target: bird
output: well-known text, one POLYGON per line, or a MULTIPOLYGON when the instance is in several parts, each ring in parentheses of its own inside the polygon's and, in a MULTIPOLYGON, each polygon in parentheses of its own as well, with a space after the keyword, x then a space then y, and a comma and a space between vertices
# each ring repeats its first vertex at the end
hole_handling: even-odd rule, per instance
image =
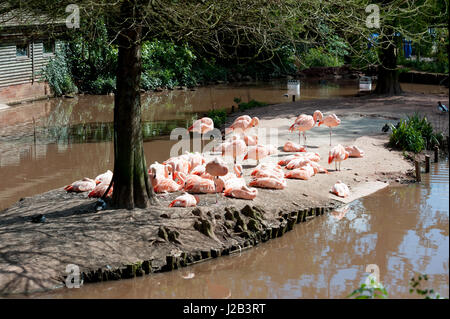
POLYGON ((243 156, 245 153, 247 149, 247 145, 245 143, 242 139, 236 139, 231 142, 226 144, 223 148, 222 151, 222 156, 229 156, 233 157, 234 161, 235 165, 237 157, 243 156))
POLYGON ((271 177, 265 177, 261 178, 256 178, 252 180, 249 182, 249 186, 272 189, 284 189, 286 186, 286 182, 283 177, 283 180, 271 177))
MULTIPOLYGON (((214 129, 214 123, 212 119, 208 117, 204 117, 202 118, 197 120, 193 122, 193 125, 188 128, 189 133, 190 132, 196 132, 202 134, 204 134, 214 129)), ((203 150, 203 140, 204 142, 203 138, 201 143, 202 143, 201 147, 203 150)))
POLYGON ((256 135, 244 135, 243 139, 247 146, 253 146, 258 145, 258 136, 256 135))
POLYGON ((290 141, 288 141, 284 144, 283 149, 283 151, 286 152, 306 152, 306 149, 302 146, 300 146, 300 145, 290 141))
POLYGON ((197 196, 186 193, 183 194, 175 198, 169 205, 169 207, 194 207, 198 204, 199 200, 199 197, 197 196))
POLYGON ((386 123, 382 128, 382 132, 386 133, 387 132, 390 130, 390 125, 386 123))
POLYGON ((247 152, 245 156, 244 155, 244 160, 252 159, 257 161, 257 165, 259 165, 259 161, 269 155, 269 151, 265 146, 259 145, 255 145, 257 146, 250 146, 247 148, 247 152))
MULTIPOLYGON (((224 176, 228 174, 228 168, 223 161, 216 157, 205 165, 205 172, 215 177, 216 180, 219 176, 224 176)), ((216 188, 216 204, 218 203, 218 199, 217 190, 216 188)), ((218 186, 216 185, 218 184, 214 183, 215 187, 218 186)))
POLYGON ((233 131, 241 132, 244 133, 248 130, 259 125, 259 119, 258 117, 254 117, 249 120, 250 117, 248 115, 244 115, 239 117, 231 124, 229 128, 233 131))
POLYGON ((442 102, 438 101, 438 105, 437 107, 439 112, 443 113, 447 113, 449 111, 447 107, 448 106, 446 106, 440 103, 442 102))
POLYGON ((109 183, 111 182, 113 175, 112 171, 108 170, 104 173, 99 175, 94 179, 97 184, 104 183, 110 184, 109 183))
POLYGON ((190 193, 221 193, 223 190, 224 184, 221 179, 214 179, 214 180, 203 178, 195 175, 191 175, 186 179, 186 183, 184 189, 184 190, 190 193))
POLYGON ((340 166, 342 161, 347 159, 349 156, 349 152, 346 151, 344 147, 340 144, 338 144, 338 145, 332 148, 329 152, 328 164, 331 164, 334 160, 336 171, 337 169, 337 164, 339 161, 339 169, 340 171, 340 166))
POLYGON ((312 176, 313 176, 314 171, 306 168, 307 166, 303 167, 305 168, 297 168, 285 173, 285 177, 287 178, 294 179, 298 179, 307 180, 312 176))
POLYGON ((345 149, 349 154, 349 157, 363 157, 364 155, 364 151, 359 148, 358 146, 354 145, 350 146, 346 146, 345 149))
POLYGON ((340 181, 337 181, 336 184, 333 185, 330 191, 332 193, 340 197, 344 197, 344 198, 348 196, 350 192, 348 186, 340 181))
POLYGON ((97 184, 96 181, 86 177, 81 180, 73 182, 72 184, 65 187, 63 188, 68 192, 82 192, 91 191, 95 188, 97 184))
POLYGON ((319 127, 322 123, 330 128, 330 147, 331 145, 331 139, 332 131, 332 127, 336 127, 336 126, 340 125, 341 121, 337 116, 336 114, 332 114, 325 116, 321 121, 320 120, 318 125, 319 127))
POLYGON ((257 189, 254 188, 250 188, 245 185, 243 185, 239 187, 231 187, 224 190, 224 195, 226 196, 243 199, 252 200, 256 197, 258 193, 257 189))
POLYGON ((109 186, 110 183, 102 182, 96 186, 88 195, 89 198, 93 198, 91 197, 98 198, 102 197, 105 195, 105 197, 112 197, 113 190, 113 186, 111 186, 107 194, 105 194, 109 186))
POLYGON ((171 166, 167 164, 161 164, 156 161, 154 163, 149 166, 149 173, 151 173, 152 172, 155 177, 158 178, 168 178, 169 176, 169 172, 172 171, 172 166, 171 166))
POLYGON ((300 114, 296 119, 293 125, 290 126, 289 131, 292 132, 296 130, 300 131, 299 132, 299 145, 301 142, 301 132, 303 132, 304 140, 304 145, 306 148, 306 131, 307 131, 313 128, 318 120, 322 120, 323 116, 321 112, 317 109, 313 114, 313 116, 308 115, 304 114, 300 114))

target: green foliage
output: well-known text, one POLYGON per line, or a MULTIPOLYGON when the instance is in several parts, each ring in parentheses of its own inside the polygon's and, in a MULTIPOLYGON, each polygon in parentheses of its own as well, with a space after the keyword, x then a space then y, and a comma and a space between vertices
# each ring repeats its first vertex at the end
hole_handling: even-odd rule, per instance
POLYGON ((53 59, 50 60, 50 61, 43 70, 42 74, 45 80, 47 81, 55 96, 60 96, 62 95, 76 92, 77 89, 72 80, 71 74, 69 68, 67 64, 66 59, 64 52, 58 51, 53 59))
POLYGON ((415 292, 419 295, 424 297, 424 299, 443 299, 445 298, 441 297, 439 293, 434 293, 436 292, 432 289, 421 289, 422 280, 428 281, 428 276, 425 274, 421 275, 418 275, 417 279, 416 280, 415 276, 411 279, 409 284, 410 288, 409 291, 411 294, 415 292))
POLYGON ((388 298, 388 294, 386 290, 381 283, 376 282, 376 280, 372 277, 371 276, 370 282, 370 286, 363 284, 357 289, 353 291, 350 295, 347 296, 347 298, 364 299, 386 299, 388 298))
POLYGON ((194 64, 193 68, 194 72, 193 76, 194 76, 196 82, 205 83, 215 81, 226 81, 228 77, 228 71, 225 67, 218 65, 214 58, 207 59, 202 57, 198 62, 194 64))
POLYGON ((176 45, 170 42, 157 40, 153 41, 147 41, 142 44, 142 75, 141 82, 144 89, 153 89, 157 87, 163 87, 172 88, 178 85, 194 85, 196 81, 193 75, 192 69, 192 65, 196 57, 189 47, 176 45))
MULTIPOLYGON (((265 106, 268 104, 264 102, 261 102, 257 101, 253 99, 248 102, 244 102, 238 103, 238 107, 240 111, 244 111, 252 108, 265 106)), ((237 100, 241 101, 239 99, 235 98, 235 102, 237 100)))
POLYGON ((440 145, 443 140, 443 134, 440 132, 435 132, 432 125, 425 116, 423 118, 417 113, 407 119, 408 120, 402 120, 395 126, 391 125, 392 132, 389 142, 390 146, 398 148, 405 151, 410 151, 417 153, 425 149, 431 149, 436 145, 440 145))
POLYGON ((343 60, 339 58, 339 57, 328 52, 325 48, 321 47, 311 48, 305 53, 301 57, 301 62, 304 68, 317 67, 337 67, 343 65, 343 60))
POLYGON ((208 111, 207 116, 213 120, 214 124, 215 127, 219 127, 223 125, 225 122, 227 118, 227 113, 225 109, 220 109, 218 110, 212 110, 208 111))
POLYGON ((107 94, 115 92, 116 86, 116 82, 115 78, 111 77, 105 78, 101 77, 87 84, 90 89, 90 93, 95 94, 101 95, 102 94, 107 94))

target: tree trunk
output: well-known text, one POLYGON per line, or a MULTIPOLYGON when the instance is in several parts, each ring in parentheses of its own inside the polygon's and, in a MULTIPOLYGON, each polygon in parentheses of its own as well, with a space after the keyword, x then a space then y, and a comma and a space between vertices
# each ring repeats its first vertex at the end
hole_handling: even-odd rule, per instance
MULTIPOLYGON (((112 203, 114 207, 132 209, 136 207, 145 208, 152 203, 156 203, 156 198, 150 183, 147 170, 143 147, 141 116, 140 85, 141 71, 141 40, 142 30, 140 26, 133 25, 133 18, 127 26, 123 26, 118 36, 119 49, 114 112, 114 157, 113 194, 112 203)), ((121 9, 121 15, 130 17, 134 16, 132 4, 125 2, 121 9)))
POLYGON ((378 68, 378 75, 377 84, 374 93, 376 94, 380 94, 395 95, 403 93, 399 82, 399 73, 397 69, 397 57, 395 51, 395 46, 393 38, 388 39, 384 38, 384 43, 381 49, 380 56, 381 64, 378 68))

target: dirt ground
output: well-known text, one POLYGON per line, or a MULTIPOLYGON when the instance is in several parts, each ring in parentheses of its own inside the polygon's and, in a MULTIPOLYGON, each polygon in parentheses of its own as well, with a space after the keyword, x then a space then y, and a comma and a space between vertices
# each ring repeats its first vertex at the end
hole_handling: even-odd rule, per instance
MULTIPOLYGON (((395 124, 399 118, 417 112, 427 115, 434 124, 448 135, 448 115, 438 115, 436 107, 438 99, 448 105, 448 96, 407 94, 397 97, 372 97, 368 96, 327 100, 302 101, 275 105, 249 110, 245 114, 260 117, 260 128, 277 129, 277 146, 281 147, 287 139, 298 142, 298 135, 287 131, 294 118, 301 113, 312 114, 317 108, 325 114, 336 113, 343 123, 333 131, 332 144, 357 145, 365 151, 364 158, 351 158, 342 163, 342 171, 334 171, 334 165, 327 165, 327 156, 329 149, 329 131, 327 127, 315 127, 308 134, 308 150, 318 152, 321 156, 320 164, 329 170, 329 174, 317 174, 308 181, 288 180, 286 190, 270 190, 258 189, 259 194, 254 201, 231 199, 220 196, 219 204, 215 204, 215 195, 200 195, 199 208, 169 208, 168 203, 179 194, 174 193, 166 196, 159 196, 159 205, 146 210, 104 210, 97 212, 94 208, 96 199, 88 199, 86 194, 68 194, 62 188, 21 200, 0 214, 0 294, 29 293, 63 286, 68 263, 78 265, 83 273, 85 282, 127 278, 188 265, 195 262, 231 253, 281 235, 295 224, 320 215, 350 201, 367 195, 390 184, 408 183, 412 181, 412 166, 400 152, 387 148, 388 134, 381 131, 382 126, 389 122, 395 124), (339 179, 349 186, 351 193, 350 199, 342 200, 329 193, 330 188, 339 179), (31 223, 31 215, 45 214, 46 223, 31 223)), ((249 173, 256 163, 244 162, 244 176, 249 181, 249 173)), ((265 161, 277 161, 286 154, 281 151, 265 161)), ((236 117, 243 114, 238 112, 231 116, 228 124, 236 117)))

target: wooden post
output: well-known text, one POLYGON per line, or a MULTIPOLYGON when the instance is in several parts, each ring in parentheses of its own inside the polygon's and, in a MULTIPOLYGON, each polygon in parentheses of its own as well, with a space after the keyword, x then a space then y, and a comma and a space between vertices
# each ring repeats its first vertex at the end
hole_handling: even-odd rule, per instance
POLYGON ((425 158, 425 172, 428 173, 430 172, 430 167, 431 159, 429 155, 426 155, 425 158))
POLYGON ((293 95, 292 98, 292 102, 295 102, 295 95, 293 95))
POLYGON ((33 131, 34 135, 34 144, 36 147, 36 128, 35 119, 33 116, 33 125, 34 133, 33 131))
POLYGON ((231 113, 234 113, 235 111, 235 107, 233 104, 231 108, 231 113))
POLYGON ((436 146, 434 148, 434 161, 436 164, 439 160, 439 148, 440 147, 436 146))
POLYGON ((420 164, 419 163, 416 159, 415 161, 415 165, 416 179, 418 183, 419 181, 420 183, 421 179, 420 164))

